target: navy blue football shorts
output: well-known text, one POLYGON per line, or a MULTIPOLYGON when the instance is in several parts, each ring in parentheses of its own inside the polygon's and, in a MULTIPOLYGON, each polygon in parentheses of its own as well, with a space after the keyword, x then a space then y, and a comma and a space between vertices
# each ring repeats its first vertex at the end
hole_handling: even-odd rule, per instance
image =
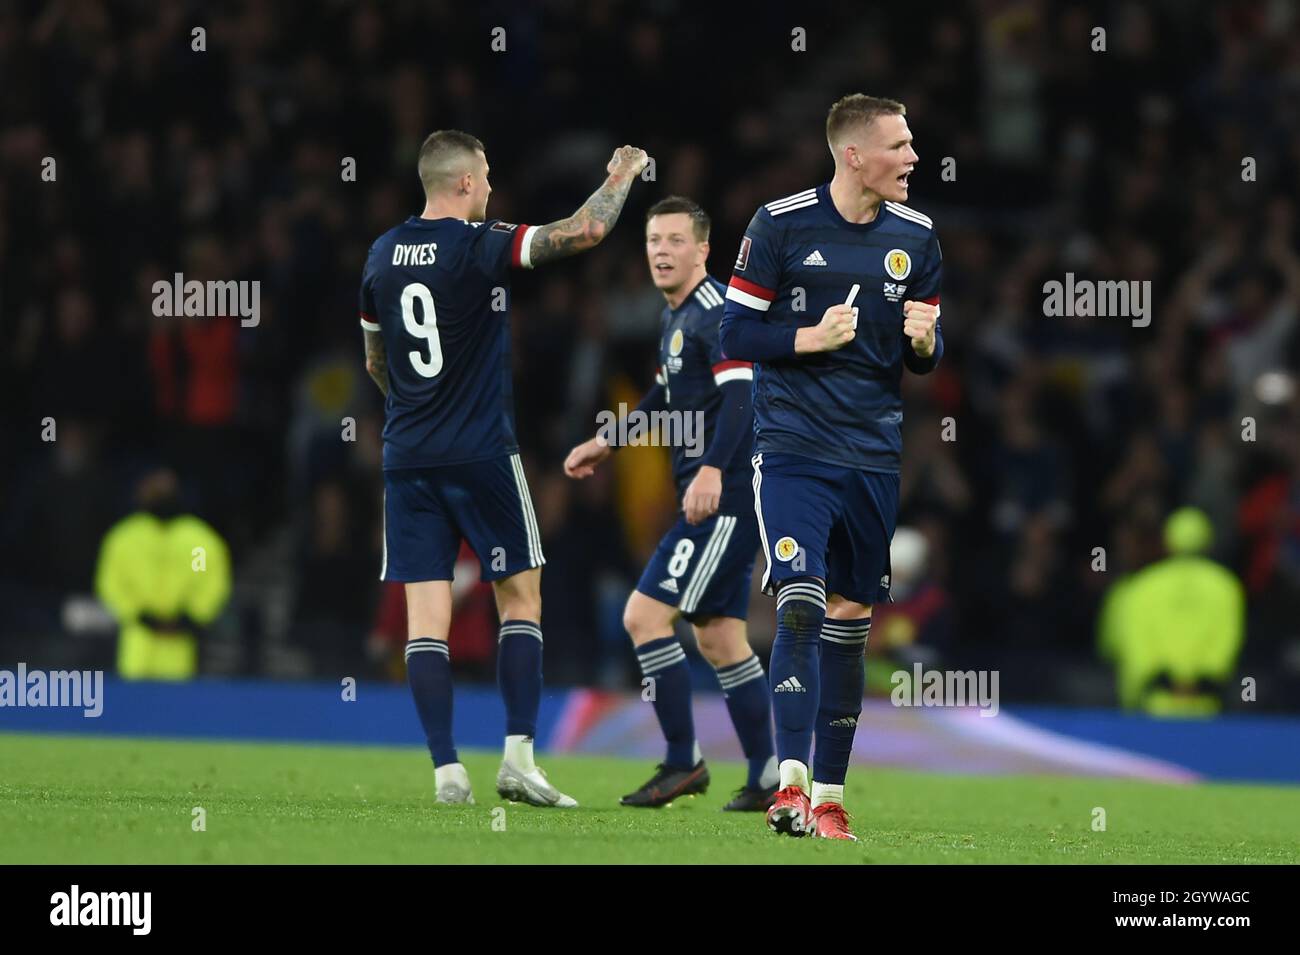
POLYGON ((692 622, 716 615, 746 620, 753 571, 758 545, 757 522, 753 514, 716 514, 698 525, 690 525, 682 515, 660 542, 635 589, 658 601, 676 607, 684 618, 692 622))
POLYGON ((753 456, 755 505, 763 551, 767 562, 762 584, 764 592, 773 595, 781 582, 798 577, 816 577, 825 581, 827 594, 837 594, 856 603, 873 604, 888 600, 890 568, 889 549, 896 525, 899 496, 899 475, 828 464, 793 454, 768 452, 753 456))
POLYGON ((451 579, 462 539, 466 540, 480 560, 482 580, 495 581, 545 563, 536 518, 519 454, 510 454, 487 460, 438 467, 385 470, 384 521, 384 549, 380 580, 408 582, 451 579))

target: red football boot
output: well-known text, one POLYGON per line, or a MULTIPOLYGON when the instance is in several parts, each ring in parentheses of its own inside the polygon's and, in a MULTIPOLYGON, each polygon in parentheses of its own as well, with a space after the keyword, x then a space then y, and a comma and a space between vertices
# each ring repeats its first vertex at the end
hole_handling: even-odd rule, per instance
POLYGON ((766 817, 768 826, 772 831, 796 837, 802 837, 809 831, 811 824, 811 805, 809 797, 801 787, 791 785, 777 791, 772 804, 767 811, 766 817))
POLYGON ((812 809, 812 822, 810 833, 813 837, 857 841, 857 837, 849 830, 849 817, 843 806, 837 803, 824 803, 812 809))

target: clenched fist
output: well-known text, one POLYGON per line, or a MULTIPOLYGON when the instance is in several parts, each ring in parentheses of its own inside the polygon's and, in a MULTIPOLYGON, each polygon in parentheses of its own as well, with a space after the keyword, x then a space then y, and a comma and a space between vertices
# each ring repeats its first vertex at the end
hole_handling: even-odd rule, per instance
POLYGON ((800 328, 796 334, 795 345, 795 354, 804 354, 835 351, 852 341, 856 333, 858 308, 845 304, 838 304, 832 306, 825 311, 821 320, 816 326, 800 328))
POLYGON ((625 145, 616 149, 607 167, 607 171, 612 174, 616 173, 630 177, 639 174, 649 161, 649 157, 645 150, 633 146, 625 145))
POLYGON ((922 302, 908 301, 903 303, 904 333, 910 339, 914 351, 920 358, 928 358, 933 354, 936 346, 935 329, 940 310, 939 305, 932 305, 922 302))

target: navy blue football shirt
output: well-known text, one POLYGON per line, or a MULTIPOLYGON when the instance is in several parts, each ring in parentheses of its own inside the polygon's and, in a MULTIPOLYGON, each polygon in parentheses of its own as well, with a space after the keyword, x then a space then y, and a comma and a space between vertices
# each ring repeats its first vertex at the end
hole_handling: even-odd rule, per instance
MULTIPOLYGON (((723 311, 726 285, 707 275, 676 309, 664 306, 657 381, 665 386, 668 409, 685 413, 701 412, 703 421, 703 450, 711 449, 715 440, 724 398, 720 387, 731 381, 750 381, 753 375, 751 362, 725 359, 719 346, 719 325, 723 311)), ((752 441, 742 439, 727 460, 714 462, 723 472, 723 499, 729 506, 734 503, 746 512, 752 509, 751 478, 752 441)), ((672 448, 673 475, 680 495, 684 493, 707 455, 687 456, 685 446, 675 443, 672 448)))
POLYGON ((360 294, 361 326, 382 333, 387 356, 389 385, 384 432, 384 469, 428 467, 482 460, 517 451, 509 347, 509 272, 512 267, 531 267, 528 250, 535 228, 492 220, 474 224, 458 218, 425 219, 413 216, 375 240, 367 257, 360 294))
POLYGON ((900 383, 904 365, 922 374, 933 368, 942 352, 941 328, 936 322, 936 351, 928 360, 917 357, 903 331, 903 303, 910 300, 938 304, 942 273, 941 250, 930 219, 906 206, 885 201, 871 223, 848 223, 832 203, 828 183, 760 207, 746 230, 727 292, 722 337, 725 351, 730 323, 759 322, 789 331, 784 357, 754 364, 755 452, 789 452, 836 465, 892 473, 900 471, 902 406, 900 383), (855 338, 838 351, 798 356, 793 353, 796 329, 818 324, 827 308, 846 302, 854 284, 861 286, 853 305, 859 309, 855 338))

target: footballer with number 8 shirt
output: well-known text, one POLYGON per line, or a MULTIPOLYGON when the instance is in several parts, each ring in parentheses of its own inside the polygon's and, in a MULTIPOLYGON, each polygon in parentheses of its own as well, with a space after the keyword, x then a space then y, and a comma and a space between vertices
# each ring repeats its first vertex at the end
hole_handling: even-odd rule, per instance
POLYGON ((844 784, 864 691, 864 658, 873 604, 889 596, 889 547, 897 519, 902 421, 901 377, 905 368, 921 375, 934 369, 944 350, 938 318, 942 254, 930 219, 902 204, 908 197, 908 178, 917 160, 902 103, 858 94, 843 97, 830 108, 825 131, 836 168, 831 182, 769 203, 757 211, 746 231, 728 288, 720 335, 726 357, 754 362, 755 452, 752 465, 756 512, 767 565, 762 587, 776 596, 777 631, 769 666, 781 786, 767 816, 769 827, 780 833, 854 840, 843 805, 844 784))
MULTIPOLYGON (((664 411, 701 417, 707 450, 698 457, 676 443, 672 449, 672 470, 682 502, 682 515, 661 540, 626 605, 623 623, 633 642, 643 677, 655 686, 652 702, 667 745, 665 758, 648 781, 621 799, 624 806, 663 807, 679 797, 707 792, 711 776, 697 745, 692 712, 690 668, 673 626, 678 615, 691 622, 700 652, 714 669, 749 767, 746 782, 723 808, 728 811, 765 811, 775 796, 777 777, 766 676, 747 639, 746 619, 758 536, 750 479, 753 432, 751 399, 752 370, 748 362, 724 360, 719 350, 718 331, 726 287, 707 273, 711 219, 695 201, 674 195, 655 203, 646 214, 646 251, 652 279, 665 298, 656 382, 632 414, 643 417, 664 411)), ((565 461, 565 473, 578 481, 589 476, 614 450, 600 435, 576 446, 565 461)))
POLYGON ((544 806, 573 807, 577 802, 554 787, 534 762, 533 743, 542 686, 542 633, 540 622, 541 541, 515 437, 509 349, 509 275, 512 268, 528 268, 591 249, 614 227, 633 181, 648 161, 643 149, 621 146, 608 163, 606 180, 571 217, 537 227, 485 220, 490 188, 483 144, 464 132, 448 130, 432 133, 419 149, 418 170, 426 196, 424 211, 385 233, 370 248, 359 297, 368 371, 386 396, 384 438, 384 550, 381 580, 405 582, 408 613, 407 667, 410 686, 434 764, 438 803, 473 802, 469 779, 452 740, 452 691, 447 637, 452 607, 451 580, 462 537, 479 556, 483 578, 492 582, 499 615, 498 680, 506 712, 505 751, 495 787, 503 798, 544 806))

